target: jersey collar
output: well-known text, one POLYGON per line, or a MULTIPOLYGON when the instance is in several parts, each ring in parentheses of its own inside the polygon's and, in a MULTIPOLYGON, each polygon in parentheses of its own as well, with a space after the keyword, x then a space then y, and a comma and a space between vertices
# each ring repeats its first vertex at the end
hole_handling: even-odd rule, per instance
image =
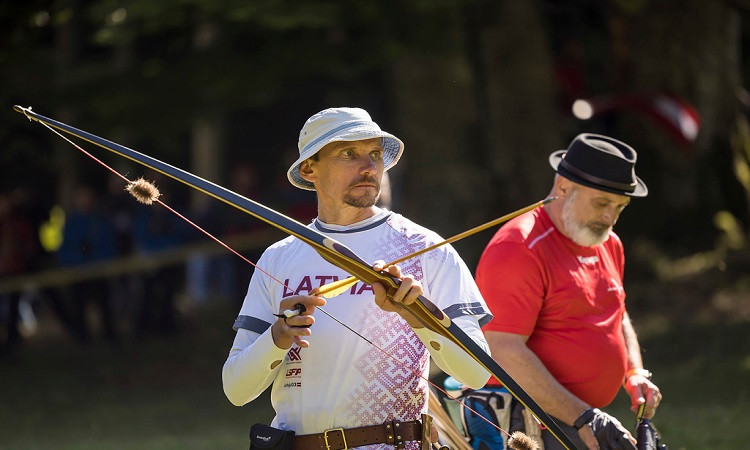
POLYGON ((364 231, 377 227, 388 219, 393 214, 389 211, 381 208, 375 215, 359 222, 348 225, 344 225, 328 224, 316 218, 313 223, 314 227, 318 230, 325 233, 352 233, 364 231))

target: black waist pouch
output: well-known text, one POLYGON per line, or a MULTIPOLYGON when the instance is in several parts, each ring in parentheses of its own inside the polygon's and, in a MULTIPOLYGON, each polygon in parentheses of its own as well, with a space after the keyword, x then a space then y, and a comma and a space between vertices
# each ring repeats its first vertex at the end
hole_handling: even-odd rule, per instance
POLYGON ((265 424, 253 424, 249 433, 250 440, 250 450, 290 450, 292 443, 295 432, 277 429, 265 424))

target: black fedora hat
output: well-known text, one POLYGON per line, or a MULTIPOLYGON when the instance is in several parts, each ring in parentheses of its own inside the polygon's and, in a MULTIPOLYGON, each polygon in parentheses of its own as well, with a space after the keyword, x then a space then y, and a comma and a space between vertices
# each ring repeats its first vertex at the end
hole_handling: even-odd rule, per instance
POLYGON ((606 136, 594 134, 580 134, 574 139, 566 150, 560 150, 552 153, 549 158, 551 166, 562 176, 582 185, 608 192, 635 197, 644 197, 648 194, 648 190, 644 182, 635 175, 636 151, 628 145, 618 140, 606 136))

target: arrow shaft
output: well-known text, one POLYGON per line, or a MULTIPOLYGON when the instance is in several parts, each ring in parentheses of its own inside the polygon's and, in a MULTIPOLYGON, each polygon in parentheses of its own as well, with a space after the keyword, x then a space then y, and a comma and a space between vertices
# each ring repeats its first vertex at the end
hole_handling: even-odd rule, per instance
MULTIPOLYGON (((449 244, 494 226, 498 225, 518 216, 550 202, 556 199, 556 197, 549 197, 508 214, 475 227, 455 235, 443 241, 431 245, 427 247, 399 258, 386 264, 385 267, 396 265, 444 245, 449 244)), ((319 295, 324 295, 334 291, 339 291, 349 286, 357 281, 357 277, 350 277, 345 279, 333 282, 320 287, 317 291, 319 295)))

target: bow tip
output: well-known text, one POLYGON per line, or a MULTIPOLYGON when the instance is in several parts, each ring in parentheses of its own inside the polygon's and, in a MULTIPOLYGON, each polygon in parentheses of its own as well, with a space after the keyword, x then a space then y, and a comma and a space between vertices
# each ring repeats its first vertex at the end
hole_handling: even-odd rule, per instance
POLYGON ((19 105, 14 105, 13 107, 14 111, 24 114, 30 121, 34 118, 30 115, 31 109, 31 107, 25 108, 19 105))

